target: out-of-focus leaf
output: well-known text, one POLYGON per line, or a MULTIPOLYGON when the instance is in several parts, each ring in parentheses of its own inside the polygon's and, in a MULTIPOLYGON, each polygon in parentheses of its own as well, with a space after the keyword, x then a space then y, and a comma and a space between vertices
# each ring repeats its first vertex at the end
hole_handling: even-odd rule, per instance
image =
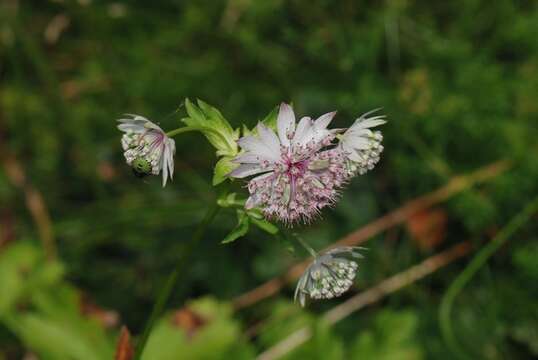
POLYGON ((325 324, 318 322, 316 318, 291 302, 279 301, 272 306, 271 313, 268 319, 260 330, 259 339, 265 347, 269 347, 277 343, 299 329, 308 326, 313 330, 313 336, 306 343, 295 349, 282 358, 284 359, 314 359, 312 360, 333 359, 337 360, 344 358, 343 347, 342 343, 332 332, 330 328, 325 324))
POLYGON ((0 290, 3 308, 0 314, 0 321, 29 348, 43 359, 81 359, 86 360, 112 358, 113 350, 111 342, 107 337, 101 324, 86 316, 81 310, 79 292, 62 282, 63 267, 59 263, 47 261, 37 247, 27 242, 16 242, 0 254, 0 290), (19 308, 13 304, 25 304, 19 308))
POLYGON ((244 360, 254 358, 254 354, 250 345, 242 340, 239 326, 231 317, 231 307, 227 304, 219 303, 213 299, 205 298, 190 303, 186 306, 189 312, 188 329, 185 329, 185 319, 178 323, 176 317, 166 316, 160 321, 152 332, 142 356, 142 360, 174 360, 179 358, 189 360, 224 358, 244 360), (203 319, 193 327, 192 318, 203 319))
POLYGON ((36 246, 33 245, 28 242, 16 242, 4 249, 0 254, 0 295, 0 316, 8 311, 19 299, 32 292, 55 283, 60 279, 63 274, 63 268, 60 263, 46 261, 36 246))
POLYGON ((68 359, 95 360, 108 359, 112 358, 113 352, 111 347, 103 347, 102 344, 98 345, 89 340, 96 334, 88 333, 88 337, 82 336, 79 332, 63 319, 55 319, 31 312, 20 315, 12 316, 8 316, 4 319, 9 328, 19 336, 24 342, 30 348, 40 356, 43 360, 68 359))
POLYGON ((418 323, 418 318, 413 312, 407 311, 394 312, 387 309, 376 316, 373 327, 360 333, 355 342, 352 349, 350 358, 358 358, 388 360, 396 359, 401 360, 418 360, 423 358, 423 352, 419 345, 415 340, 415 334, 418 323))

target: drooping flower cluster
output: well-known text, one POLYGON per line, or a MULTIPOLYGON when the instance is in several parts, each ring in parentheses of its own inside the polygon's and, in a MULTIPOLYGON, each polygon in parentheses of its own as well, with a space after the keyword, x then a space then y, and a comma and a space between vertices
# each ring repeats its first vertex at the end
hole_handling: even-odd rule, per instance
POLYGON ((323 208, 336 202, 338 192, 352 176, 372 167, 379 159, 379 155, 382 149, 379 144, 381 139, 368 128, 381 124, 381 116, 370 119, 362 117, 349 129, 343 134, 337 134, 340 130, 326 129, 336 112, 328 113, 313 121, 308 117, 304 117, 296 124, 295 116, 290 106, 283 103, 280 107, 277 120, 277 134, 262 123, 257 126, 257 134, 241 138, 237 143, 245 151, 233 160, 241 165, 229 174, 230 177, 243 178, 254 175, 259 175, 249 181, 248 188, 250 195, 246 203, 246 208, 259 207, 268 218, 276 218, 290 224, 299 221, 307 222, 323 208), (341 138, 339 144, 334 143, 337 137, 341 138), (368 147, 362 143, 367 139, 368 147))
POLYGON ((316 257, 311 265, 310 264, 300 279, 296 288, 294 297, 295 301, 299 300, 301 306, 305 306, 306 298, 317 300, 322 299, 329 299, 340 296, 352 286, 358 267, 357 262, 352 258, 362 258, 359 247, 340 247, 328 251, 322 255, 316 257))
POLYGON ((348 172, 348 176, 351 177, 357 174, 362 175, 368 171, 373 169, 380 159, 380 155, 383 150, 381 143, 383 137, 380 131, 373 131, 369 129, 386 123, 383 115, 378 115, 370 118, 366 117, 377 110, 361 115, 355 122, 345 133, 341 135, 339 146, 342 151, 347 157, 346 168, 348 172))
POLYGON ((149 120, 139 115, 128 115, 132 118, 119 119, 118 129, 125 133, 122 137, 121 141, 124 152, 124 156, 128 165, 131 166, 135 175, 142 177, 148 175, 158 175, 162 170, 163 176, 163 187, 165 186, 168 178, 172 179, 174 170, 174 165, 175 143, 173 139, 169 138, 161 128, 149 120))

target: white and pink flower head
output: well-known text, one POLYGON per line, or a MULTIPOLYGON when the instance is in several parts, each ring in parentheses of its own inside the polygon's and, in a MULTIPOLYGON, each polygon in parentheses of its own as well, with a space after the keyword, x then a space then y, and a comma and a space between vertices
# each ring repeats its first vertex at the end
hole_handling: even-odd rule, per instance
POLYGON ((174 165, 175 143, 173 139, 169 138, 166 134, 159 126, 147 119, 139 115, 128 115, 130 118, 119 119, 118 129, 124 133, 121 140, 125 158, 128 165, 132 167, 133 171, 137 176, 142 177, 148 175, 158 175, 162 170, 163 176, 163 187, 165 186, 168 178, 172 179, 174 170, 174 165))
POLYGON ((348 168, 347 154, 335 143, 337 130, 326 129, 336 112, 327 113, 314 120, 304 116, 297 125, 293 109, 287 104, 281 103, 277 119, 277 134, 262 123, 256 125, 257 134, 239 139, 238 144, 245 151, 233 160, 241 165, 229 174, 233 178, 242 178, 257 175, 247 183, 250 196, 245 204, 247 209, 257 207, 263 211, 266 217, 275 218, 290 224, 301 221, 307 222, 319 213, 321 209, 336 202, 339 192, 348 180, 350 172, 348 168))

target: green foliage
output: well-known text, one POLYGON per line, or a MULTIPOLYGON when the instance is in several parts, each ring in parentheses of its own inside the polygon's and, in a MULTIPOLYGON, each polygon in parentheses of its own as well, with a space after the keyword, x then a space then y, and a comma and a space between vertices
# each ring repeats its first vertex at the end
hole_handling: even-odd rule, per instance
POLYGON ((11 246, 0 254, 0 292, 2 296, 2 306, 0 310, 0 321, 28 347, 45 359, 67 359, 71 358, 85 360, 113 358, 113 343, 99 323, 82 315, 80 307, 80 294, 73 288, 62 281, 62 268, 58 263, 46 261, 37 247, 28 242, 21 242, 11 246))
POLYGON ((179 353, 182 359, 212 359, 219 358, 242 359, 251 359, 254 355, 252 347, 245 342, 241 340, 240 326, 232 317, 230 305, 222 304, 211 298, 204 298, 188 304, 187 309, 201 322, 195 328, 190 330, 178 328, 169 316, 162 319, 151 335, 141 359, 170 360, 177 359, 179 353))
POLYGON ((62 274, 62 267, 57 263, 46 263, 35 246, 28 242, 24 242, 15 246, 10 246, 0 254, 0 292, 2 295, 0 298, 0 316, 7 314, 13 310, 21 299, 27 297, 37 288, 46 287, 57 282, 62 274))
POLYGON ((197 100, 197 106, 192 103, 189 99, 185 99, 185 107, 189 117, 182 119, 184 123, 191 127, 199 129, 207 139, 217 150, 216 154, 220 158, 215 166, 212 184, 218 185, 226 179, 226 175, 238 166, 231 161, 237 154, 238 150, 237 142, 240 130, 234 130, 229 123, 218 110, 200 100, 197 100))
POLYGON ((358 358, 388 360, 416 360, 424 358, 423 352, 416 338, 416 332, 418 324, 418 316, 411 310, 403 311, 384 310, 375 317, 374 322, 370 328, 360 333, 355 340, 351 351, 352 355, 351 358, 358 358))

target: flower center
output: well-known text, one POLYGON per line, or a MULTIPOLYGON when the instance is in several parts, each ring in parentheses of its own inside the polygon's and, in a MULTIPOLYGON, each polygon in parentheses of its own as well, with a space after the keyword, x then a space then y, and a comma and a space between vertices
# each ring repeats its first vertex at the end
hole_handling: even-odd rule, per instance
POLYGON ((297 162, 292 162, 291 160, 287 160, 289 161, 286 161, 286 168, 285 173, 290 177, 294 177, 294 178, 302 176, 305 172, 307 168, 307 161, 305 160, 297 162))

